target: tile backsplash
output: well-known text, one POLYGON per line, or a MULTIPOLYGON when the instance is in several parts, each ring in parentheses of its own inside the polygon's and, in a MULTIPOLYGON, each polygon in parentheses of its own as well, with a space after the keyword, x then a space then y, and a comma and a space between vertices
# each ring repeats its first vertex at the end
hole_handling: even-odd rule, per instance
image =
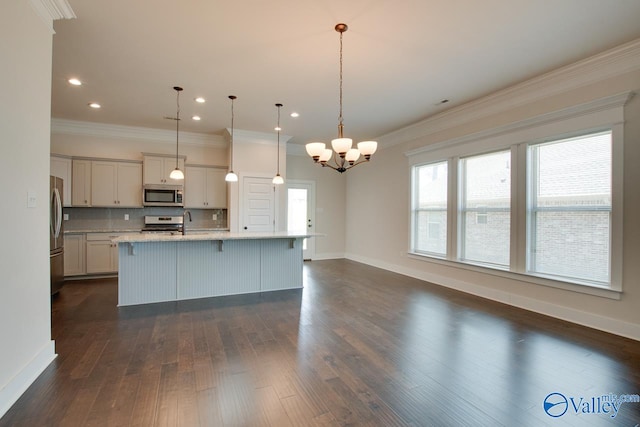
MULTIPOLYGON (((64 221, 64 231, 111 230, 140 230, 144 225, 144 216, 148 215, 161 216, 159 215, 176 216, 182 215, 185 209, 172 207, 119 208, 103 208, 65 207, 62 212, 70 218, 64 221), (129 219, 125 220, 125 215, 128 215, 129 219)), ((187 222, 186 228, 227 228, 227 209, 188 209, 192 215, 192 223, 187 222), (217 219, 212 219, 215 214, 217 219)))

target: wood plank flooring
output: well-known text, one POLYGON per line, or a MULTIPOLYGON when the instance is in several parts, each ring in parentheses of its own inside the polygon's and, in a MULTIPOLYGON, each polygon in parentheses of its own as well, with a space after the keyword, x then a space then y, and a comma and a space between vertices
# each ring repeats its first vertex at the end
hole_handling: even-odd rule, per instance
POLYGON ((443 288, 347 260, 305 262, 304 289, 121 308, 116 308, 117 288, 115 279, 68 282, 52 304, 52 334, 59 356, 0 421, 0 426, 491 426, 636 426, 640 421, 640 403, 623 403, 614 419, 607 414, 576 413, 569 399, 566 414, 553 418, 542 409, 545 397, 554 392, 584 403, 605 394, 640 394, 640 343, 443 288))

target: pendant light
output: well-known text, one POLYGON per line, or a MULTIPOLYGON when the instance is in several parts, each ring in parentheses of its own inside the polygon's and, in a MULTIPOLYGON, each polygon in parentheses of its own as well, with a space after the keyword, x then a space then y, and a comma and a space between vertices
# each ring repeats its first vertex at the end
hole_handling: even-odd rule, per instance
POLYGON ((281 129, 280 124, 280 108, 284 105, 282 104, 278 103, 274 105, 277 107, 278 114, 277 117, 277 126, 275 129, 277 132, 277 175, 273 178, 272 183, 276 185, 280 185, 284 183, 284 180, 280 173, 279 169, 280 161, 279 149, 280 145, 280 133, 281 129))
POLYGON ((176 122, 176 166, 174 170, 170 173, 169 178, 176 180, 183 180, 184 176, 183 172, 179 168, 179 160, 178 156, 179 142, 179 132, 180 110, 179 98, 180 92, 184 89, 180 87, 176 86, 172 88, 177 92, 177 112, 175 120, 176 122))
POLYGON ((233 154, 234 132, 234 101, 237 97, 233 95, 227 96, 231 101, 231 129, 230 136, 231 134, 230 145, 230 164, 229 171, 225 177, 225 181, 230 182, 238 182, 238 176, 234 173, 233 168, 233 154))
POLYGON ((364 141, 357 144, 357 148, 352 148, 352 139, 343 137, 343 101, 342 97, 343 93, 343 33, 347 31, 348 27, 345 23, 340 23, 335 26, 335 31, 340 33, 339 88, 339 113, 338 138, 331 141, 332 149, 326 149, 326 144, 322 142, 313 142, 306 144, 306 151, 312 158, 315 163, 319 163, 324 167, 328 167, 342 173, 355 166, 364 162, 368 162, 377 149, 377 142, 373 141, 364 141), (358 161, 361 155, 364 157, 358 161), (333 164, 328 162, 332 160, 333 164))

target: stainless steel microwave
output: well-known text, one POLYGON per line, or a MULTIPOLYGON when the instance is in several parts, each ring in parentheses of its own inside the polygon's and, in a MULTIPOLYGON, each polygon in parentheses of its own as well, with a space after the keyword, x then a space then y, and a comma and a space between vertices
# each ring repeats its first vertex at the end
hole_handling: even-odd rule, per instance
POLYGON ((145 185, 143 188, 143 206, 177 206, 181 207, 184 206, 183 199, 183 186, 179 185, 145 185))

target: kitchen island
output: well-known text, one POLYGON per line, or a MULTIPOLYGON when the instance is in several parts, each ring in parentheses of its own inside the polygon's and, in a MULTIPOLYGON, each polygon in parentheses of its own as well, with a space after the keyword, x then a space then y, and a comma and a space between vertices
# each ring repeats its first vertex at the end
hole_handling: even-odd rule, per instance
POLYGON ((286 232, 260 233, 200 232, 185 234, 149 234, 127 235, 115 238, 113 242, 118 244, 118 305, 122 306, 238 294, 262 292, 302 287, 302 240, 312 235, 286 232))

